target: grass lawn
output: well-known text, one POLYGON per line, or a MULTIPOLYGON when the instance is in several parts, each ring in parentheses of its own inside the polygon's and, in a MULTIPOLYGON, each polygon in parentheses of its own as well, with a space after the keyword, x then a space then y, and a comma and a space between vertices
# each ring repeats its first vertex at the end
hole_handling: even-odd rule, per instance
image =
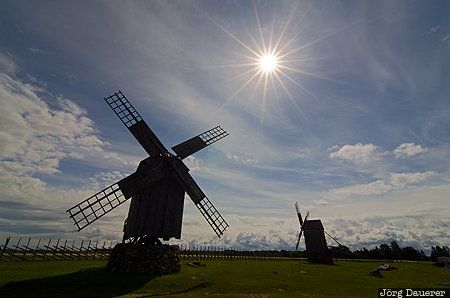
POLYGON ((425 264, 399 263, 393 264, 400 269, 383 273, 384 278, 369 276, 369 272, 378 266, 378 263, 366 262, 347 262, 341 261, 332 266, 310 264, 306 262, 290 261, 201 261, 207 266, 195 268, 186 265, 187 260, 183 260, 181 272, 175 274, 162 276, 114 274, 105 270, 106 261, 77 261, 6 263, 0 263, 0 297, 103 297, 126 296, 145 297, 157 295, 186 296, 220 295, 230 297, 265 297, 269 296, 294 297, 377 297, 377 288, 400 288, 436 287, 449 288, 436 283, 450 283, 450 270, 425 264))

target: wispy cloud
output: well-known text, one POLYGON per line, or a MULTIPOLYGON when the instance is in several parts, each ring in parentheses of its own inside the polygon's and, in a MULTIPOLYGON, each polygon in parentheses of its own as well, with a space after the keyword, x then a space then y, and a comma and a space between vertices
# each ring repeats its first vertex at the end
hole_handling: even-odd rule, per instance
POLYGON ((427 179, 427 178, 436 174, 435 172, 429 171, 430 172, 416 173, 396 173, 391 175, 391 182, 394 186, 398 187, 402 187, 408 184, 411 184, 421 182, 427 179))
POLYGON ((45 54, 46 52, 47 51, 37 48, 29 48, 29 51, 34 54, 45 54))

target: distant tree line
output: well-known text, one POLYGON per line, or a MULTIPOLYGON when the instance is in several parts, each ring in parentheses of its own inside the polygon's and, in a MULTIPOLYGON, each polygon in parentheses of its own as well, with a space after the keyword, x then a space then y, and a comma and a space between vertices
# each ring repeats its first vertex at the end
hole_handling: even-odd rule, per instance
POLYGON ((444 246, 442 248, 438 246, 434 247, 432 245, 431 254, 431 260, 435 262, 436 262, 438 257, 450 257, 450 255, 449 248, 444 246))
MULTIPOLYGON (((376 259, 399 260, 428 261, 432 261, 436 262, 438 257, 444 256, 445 257, 450 257, 449 248, 445 246, 432 246, 431 251, 431 256, 426 255, 423 250, 418 250, 409 246, 401 248, 396 241, 392 241, 390 245, 386 244, 381 244, 370 250, 364 248, 352 251, 347 246, 341 245, 334 247, 330 247, 334 258, 363 259, 376 259)), ((285 251, 281 250, 281 255, 285 257, 306 257, 306 251, 285 251)))
POLYGON ((401 248, 396 241, 391 241, 390 245, 384 244, 380 244, 380 246, 377 246, 371 250, 368 250, 365 248, 359 250, 355 250, 353 253, 354 257, 359 258, 377 259, 400 260, 409 260, 424 261, 428 261, 431 259, 421 250, 417 250, 414 248, 409 246, 401 248))

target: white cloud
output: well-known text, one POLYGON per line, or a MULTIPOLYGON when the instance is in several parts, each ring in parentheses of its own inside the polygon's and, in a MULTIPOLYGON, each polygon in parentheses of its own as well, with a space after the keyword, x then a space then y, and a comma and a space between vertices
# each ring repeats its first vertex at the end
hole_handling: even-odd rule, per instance
POLYGON ((408 156, 413 156, 417 154, 425 152, 429 149, 425 148, 424 149, 421 145, 417 145, 413 143, 404 143, 397 147, 394 151, 395 156, 398 158, 408 156))
POLYGON ((341 188, 330 189, 324 196, 331 199, 341 199, 346 198, 357 195, 358 196, 364 196, 379 195, 387 193, 398 188, 404 187, 408 184, 415 184, 421 182, 432 176, 437 174, 431 170, 427 172, 405 173, 395 173, 391 174, 390 179, 390 184, 382 179, 377 180, 373 182, 366 184, 359 184, 341 188))
POLYGON ((47 52, 43 50, 38 48, 29 48, 29 51, 34 54, 44 54, 47 52))
POLYGON ((438 31, 440 29, 440 25, 438 25, 431 27, 431 29, 426 33, 429 34, 434 33, 438 31))
MULTIPOLYGON (((395 216, 361 217, 355 216, 350 219, 333 219, 324 221, 324 225, 327 232, 338 239, 343 245, 347 245, 352 249, 358 249, 365 247, 370 249, 383 243, 390 244, 391 241, 397 241, 401 247, 411 246, 417 249, 423 249, 426 254, 430 253, 430 247, 433 245, 449 245, 445 240, 450 238, 449 229, 444 228, 450 226, 450 218, 435 218, 432 216, 395 216), (445 227, 442 229, 436 229, 436 226, 445 227)), ((331 239, 327 238, 328 242, 331 239)))
POLYGON ((445 43, 450 47, 450 35, 445 35, 447 36, 443 37, 441 41, 445 43))
POLYGON ((0 52, 0 71, 4 72, 5 73, 13 73, 17 70, 17 66, 12 59, 12 58, 4 54, 5 53, 0 52))
POLYGON ((351 161, 357 164, 367 164, 371 162, 380 158, 381 153, 377 152, 378 147, 372 144, 364 144, 358 143, 354 145, 344 145, 337 151, 330 153, 329 158, 338 158, 351 161))
POLYGON ((14 162, 22 168, 22 173, 35 173, 52 174, 60 172, 58 163, 65 158, 76 157, 80 158, 89 151, 102 152, 105 144, 98 136, 92 121, 86 117, 86 112, 73 102, 67 99, 50 97, 53 107, 49 106, 41 97, 42 89, 33 85, 23 83, 3 73, 0 77, 0 112, 2 116, 0 139, 0 157, 3 162, 14 162))
POLYGON ((421 172, 413 173, 396 173, 391 175, 391 182, 394 186, 398 187, 402 187, 408 184, 412 184, 420 182, 425 180, 429 177, 436 174, 435 172, 429 171, 427 172, 419 173, 421 172))
POLYGON ((357 195, 374 195, 383 194, 389 192, 393 187, 385 182, 385 181, 381 179, 367 184, 354 185, 342 188, 336 189, 331 189, 325 197, 334 198, 338 197, 340 198, 348 196, 357 195))
MULTIPOLYGON (((419 216, 361 216, 354 214, 353 216, 344 218, 322 217, 321 219, 326 231, 344 245, 348 246, 350 249, 371 248, 382 243, 389 243, 394 240, 402 246, 412 246, 419 249, 424 249, 428 255, 430 245, 448 245, 445 241, 449 236, 449 229, 436 229, 435 226, 446 227, 450 226, 450 218, 435 218, 431 215, 419 216)), ((183 244, 192 246, 211 246, 223 248, 252 249, 282 249, 293 250, 298 236, 299 225, 294 211, 290 217, 263 217, 259 218, 246 216, 228 215, 226 219, 230 226, 223 236, 219 239, 200 215, 196 216, 185 216, 183 223, 183 234, 181 240, 171 240, 171 243, 183 244)), ((326 236, 328 245, 337 245, 332 239, 326 236)), ((303 239, 300 244, 301 251, 305 248, 303 239)), ((318 218, 312 214, 311 218, 318 218)))
POLYGON ((257 158, 249 155, 240 155, 232 154, 228 154, 225 156, 229 159, 239 163, 246 164, 257 164, 258 162, 257 158))
POLYGON ((197 172, 201 170, 207 170, 207 168, 204 163, 203 160, 192 155, 190 155, 184 159, 184 162, 191 172, 197 172))
MULTIPOLYGON (((25 83, 12 74, 0 73, 0 112, 2 116, 0 123, 0 188, 2 192, 0 203, 1 214, 0 221, 2 235, 15 233, 44 236, 48 233, 54 237, 55 233, 61 236, 65 233, 75 232, 65 210, 103 188, 124 177, 122 173, 115 171, 103 173, 90 178, 71 173, 64 173, 60 162, 69 159, 75 159, 89 167, 95 167, 113 161, 117 164, 125 165, 114 152, 104 151, 107 144, 100 137, 92 121, 88 118, 85 110, 71 100, 51 95, 39 82, 25 83), (57 186, 49 182, 54 180, 63 184, 57 186), (81 181, 87 181, 80 187, 75 185, 81 181)), ((122 224, 124 210, 115 211, 96 228, 112 225, 111 220, 122 224), (115 219, 114 214, 119 214, 120 220, 115 219)), ((82 237, 84 234, 71 234, 70 238, 82 237)), ((9 70, 17 69, 15 65, 9 64, 9 70)), ((0 54, 0 61, 4 57, 0 54)), ((120 226, 116 231, 121 231, 120 226)))

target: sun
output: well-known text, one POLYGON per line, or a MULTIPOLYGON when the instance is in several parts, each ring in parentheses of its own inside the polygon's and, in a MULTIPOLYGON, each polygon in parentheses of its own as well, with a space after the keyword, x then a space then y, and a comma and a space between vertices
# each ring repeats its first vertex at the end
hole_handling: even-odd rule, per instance
MULTIPOLYGON (((309 77, 340 82, 338 80, 307 70, 316 58, 301 51, 348 28, 348 25, 342 26, 331 32, 321 35, 314 39, 297 44, 303 29, 289 36, 289 28, 298 8, 299 2, 293 7, 284 24, 280 23, 281 27, 275 26, 275 21, 265 26, 261 25, 260 17, 255 2, 253 2, 257 33, 253 35, 249 27, 244 30, 248 35, 248 39, 242 40, 217 22, 213 18, 209 18, 213 23, 246 51, 234 53, 245 59, 236 63, 213 66, 217 67, 248 68, 237 74, 236 78, 246 78, 240 86, 222 105, 226 105, 243 90, 251 86, 253 90, 249 97, 253 97, 260 89, 263 94, 257 96, 261 101, 262 114, 264 114, 267 97, 279 99, 285 94, 302 116, 303 112, 297 102, 299 97, 293 95, 289 89, 294 85, 299 88, 310 97, 314 97, 313 93, 302 83, 301 78, 309 77)), ((352 26, 359 23, 355 22, 352 26)))
POLYGON ((278 58, 276 54, 272 53, 267 53, 259 57, 259 67, 262 72, 267 73, 265 74, 271 73, 277 70, 278 62, 278 58))

